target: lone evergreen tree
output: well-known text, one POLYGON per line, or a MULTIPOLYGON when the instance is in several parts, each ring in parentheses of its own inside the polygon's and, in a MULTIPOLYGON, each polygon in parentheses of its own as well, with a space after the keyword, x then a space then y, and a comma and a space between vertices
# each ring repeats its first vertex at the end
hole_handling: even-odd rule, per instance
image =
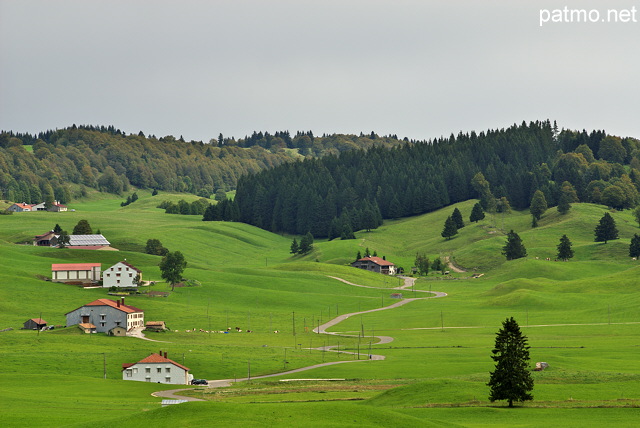
POLYGON ((615 221, 607 211, 600 220, 598 224, 595 229, 595 242, 603 242, 606 244, 608 240, 613 240, 618 238, 618 231, 616 226, 615 221))
POLYGON ((299 252, 299 246, 297 241, 296 238, 294 238, 291 244, 290 249, 290 253, 295 255, 296 254, 299 252))
POLYGON ((469 218, 470 222, 477 222, 485 218, 485 214, 480 203, 476 203, 473 207, 472 211, 469 218))
POLYGON ((456 228, 459 229, 463 228, 465 226, 462 215, 459 209, 455 208, 451 216, 455 223, 456 224, 456 228))
POLYGON ((574 252, 572 249, 572 244, 568 237, 564 234, 560 239, 560 243, 557 247, 558 251, 557 256, 558 259, 566 261, 574 256, 574 252))
POLYGON ((59 234, 62 230, 61 226, 60 225, 56 223, 56 225, 54 227, 53 231, 55 234, 59 234))
POLYGON ((629 249, 629 256, 632 257, 636 258, 640 257, 640 237, 638 234, 634 234, 634 236, 632 237, 629 249))
POLYGON ((543 192, 537 189, 532 198, 530 206, 530 212, 537 220, 541 220, 540 219, 548 207, 545 197, 543 192))
POLYGON ((356 261, 360 260, 362 257, 362 255, 360 251, 358 250, 356 258, 356 261))
POLYGON ((512 230, 507 234, 507 241, 503 249, 502 254, 506 256, 507 260, 512 260, 524 257, 527 255, 526 249, 523 244, 521 239, 517 233, 512 230))
POLYGON ((496 362, 495 370, 490 373, 490 379, 488 383, 490 390, 489 400, 493 402, 499 400, 508 400, 509 407, 513 407, 513 402, 522 402, 534 399, 530 392, 533 390, 534 382, 528 367, 529 353, 530 348, 527 343, 527 337, 522 334, 516 320, 512 317, 507 319, 502 323, 503 327, 497 333, 491 358, 496 362))
POLYGON ((444 229, 440 235, 448 240, 452 237, 456 235, 458 231, 455 221, 452 217, 453 216, 449 216, 446 220, 444 225, 444 229))

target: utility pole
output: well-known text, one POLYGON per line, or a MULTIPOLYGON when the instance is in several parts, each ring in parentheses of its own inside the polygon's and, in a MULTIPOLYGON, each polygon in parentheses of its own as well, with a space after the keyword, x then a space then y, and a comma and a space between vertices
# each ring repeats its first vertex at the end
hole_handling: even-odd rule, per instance
MULTIPOLYGON (((295 318, 295 312, 296 311, 292 312, 292 318, 293 332, 293 336, 296 336, 295 318)), ((285 351, 286 353, 286 350, 285 351)))
POLYGON ((105 380, 107 378, 106 363, 106 353, 103 353, 103 374, 105 380))
POLYGON ((251 379, 251 371, 250 360, 248 360, 248 381, 252 380, 251 379))

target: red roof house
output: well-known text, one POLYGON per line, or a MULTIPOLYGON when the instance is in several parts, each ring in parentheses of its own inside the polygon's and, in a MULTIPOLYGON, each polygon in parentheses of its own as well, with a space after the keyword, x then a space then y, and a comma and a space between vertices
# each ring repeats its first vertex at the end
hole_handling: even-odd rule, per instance
POLYGON ((395 264, 378 257, 366 257, 358 260, 352 263, 351 266, 354 267, 384 274, 391 275, 395 274, 396 271, 395 264))

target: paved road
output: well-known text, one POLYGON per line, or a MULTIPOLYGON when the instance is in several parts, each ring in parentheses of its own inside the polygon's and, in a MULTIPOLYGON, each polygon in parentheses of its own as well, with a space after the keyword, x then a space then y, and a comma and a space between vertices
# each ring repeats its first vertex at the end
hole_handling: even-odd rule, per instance
MULTIPOLYGON (((386 356, 370 354, 369 358, 322 363, 300 368, 272 374, 234 379, 212 380, 208 380, 208 388, 226 387, 232 384, 230 383, 245 381, 252 379, 260 379, 281 376, 333 365, 340 364, 372 360, 384 360, 386 356)), ((420 290, 414 290, 417 292, 424 292, 434 294, 434 296, 428 297, 403 299, 388 306, 374 309, 350 313, 341 315, 313 329, 314 333, 326 334, 344 336, 355 336, 326 331, 326 329, 331 327, 347 319, 351 316, 381 311, 396 308, 417 300, 423 300, 431 298, 438 298, 447 296, 447 293, 441 292, 432 292, 420 290)), ((197 398, 177 395, 179 392, 191 390, 190 388, 178 389, 154 392, 152 396, 174 399, 182 399, 190 401, 204 401, 197 398)), ((404 279, 404 285, 391 289, 400 290, 405 290, 413 286, 415 279, 408 277, 400 277, 404 279)), ((336 346, 325 346, 311 349, 324 351, 337 352, 352 355, 357 354, 353 352, 335 350, 336 346)), ((375 336, 378 341, 376 345, 391 343, 394 339, 389 336, 375 336)), ((391 290, 388 288, 383 288, 361 285, 352 283, 337 277, 329 277, 351 285, 366 288, 374 288, 386 290, 391 290)))

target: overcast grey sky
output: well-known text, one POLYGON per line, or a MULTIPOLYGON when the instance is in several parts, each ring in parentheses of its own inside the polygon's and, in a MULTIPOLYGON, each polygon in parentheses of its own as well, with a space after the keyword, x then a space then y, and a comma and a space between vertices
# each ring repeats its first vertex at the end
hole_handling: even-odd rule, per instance
POLYGON ((640 21, 640 16, 626 17, 632 22, 550 22, 540 27, 541 9, 575 8, 607 14, 608 9, 629 10, 640 7, 640 0, 567 1, 463 0, 226 0, 214 1, 192 0, 0 0, 0 129, 33 132, 79 124, 113 125, 127 132, 166 135, 206 141, 219 135, 242 137, 256 130, 312 130, 315 134, 371 132, 423 139, 459 132, 509 126, 514 123, 548 118, 569 129, 605 129, 612 134, 640 137, 640 21))

